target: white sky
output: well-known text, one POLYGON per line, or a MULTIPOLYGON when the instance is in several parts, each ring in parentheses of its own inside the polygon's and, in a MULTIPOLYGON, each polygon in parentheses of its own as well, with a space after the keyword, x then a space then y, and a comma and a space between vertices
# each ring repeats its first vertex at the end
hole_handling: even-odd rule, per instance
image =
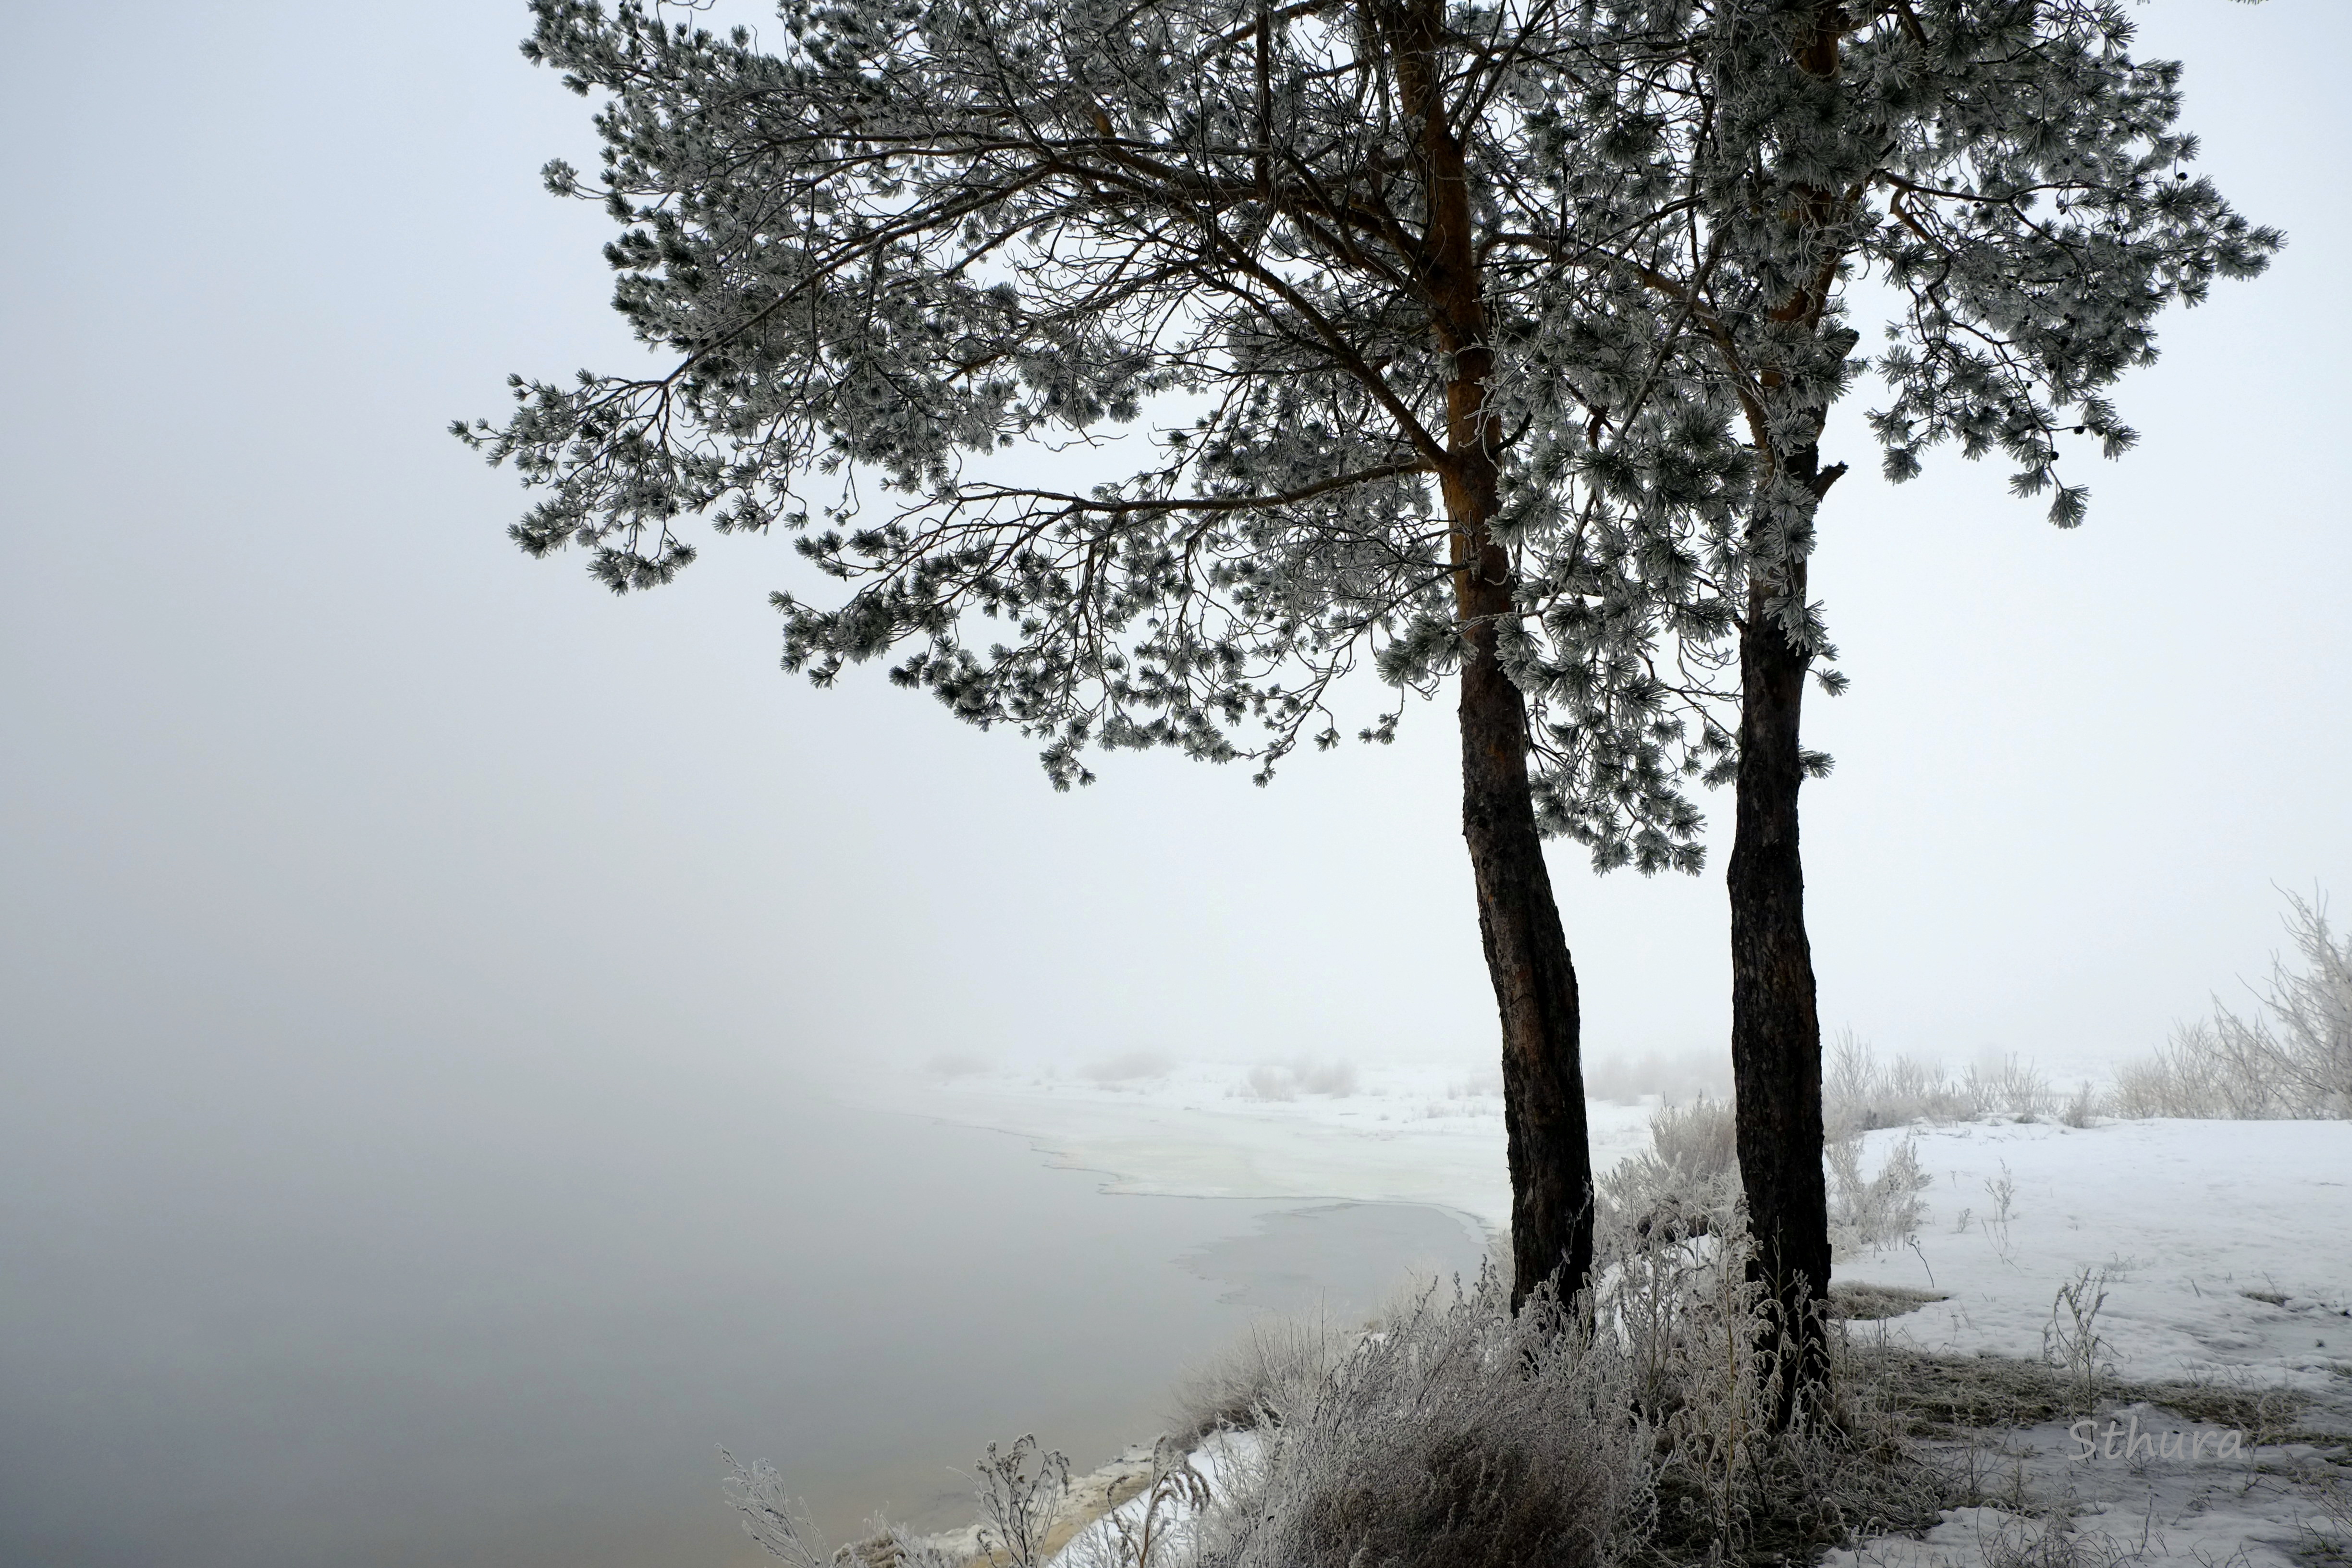
MULTIPOLYGON (((587 106, 516 57, 520 5, 416 0, 400 5, 11 5, 0 92, 15 224, 1 292, 0 468, 13 591, 0 626, 0 994, 19 1110, 103 1119, 110 1085, 149 1074, 267 1078, 270 1063, 349 1052, 563 1061, 583 1052, 813 1067, 943 1053, 1490 1058, 1495 1031, 1458 831, 1450 708, 1413 710, 1399 747, 1299 758, 1264 793, 1242 771, 1121 755, 1089 793, 1055 796, 1017 735, 977 733, 866 670, 826 694, 781 674, 766 593, 794 567, 782 541, 717 541, 673 588, 614 602, 571 558, 531 563, 502 537, 525 497, 442 434, 450 417, 499 413, 505 375, 627 363, 598 250, 606 221, 539 192, 548 156, 593 163, 587 106)), ((1854 689, 1811 715, 1837 773, 1805 791, 1810 910, 1825 1024, 1954 1063, 2013 1049, 2063 1070, 2146 1048, 2268 963, 2284 887, 2352 894, 2345 447, 2333 433, 2347 345, 2340 66, 2352 28, 2326 0, 2175 0, 2147 8, 2144 52, 2183 54, 2206 164, 2242 211, 2291 235, 2272 275, 2163 323, 2167 360, 2121 390, 2142 449, 2096 474, 2090 525, 2061 535, 2002 492, 2003 470, 1939 453, 1909 488, 1880 486, 1854 396, 1828 446, 1855 468, 1831 498, 1814 573, 1854 689)), ((1596 1054, 1723 1052, 1727 986, 1720 875, 1731 802, 1716 796, 1717 860, 1702 879, 1593 879, 1572 847, 1553 858, 1596 1054)))

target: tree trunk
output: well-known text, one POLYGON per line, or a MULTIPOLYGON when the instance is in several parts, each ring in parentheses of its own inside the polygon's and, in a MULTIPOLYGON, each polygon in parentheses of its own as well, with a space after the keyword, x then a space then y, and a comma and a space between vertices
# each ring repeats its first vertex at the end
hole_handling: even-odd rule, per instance
MULTIPOLYGON (((1777 1310, 1766 1349, 1775 1353, 1769 1414, 1775 1431, 1822 1411, 1829 1373, 1825 1318, 1831 1268, 1824 1174, 1820 1024, 1804 909, 1798 802, 1803 775, 1800 715, 1811 652, 1791 640, 1765 607, 1776 588, 1802 606, 1808 574, 1801 554, 1771 583, 1750 573, 1748 605, 1741 637, 1741 704, 1735 837, 1728 869, 1733 980, 1732 1037, 1738 1149, 1756 1254, 1750 1275, 1768 1289, 1777 1310)), ((1812 0, 1794 62, 1808 77, 1835 79, 1848 12, 1832 0, 1812 0)), ((1774 321, 1819 331, 1835 284, 1839 257, 1828 256, 1811 282, 1770 312, 1774 321)), ((1786 475, 1810 487, 1816 502, 1845 468, 1821 468, 1817 437, 1784 458, 1786 475)), ((1795 220, 1811 228, 1832 221, 1845 203, 1835 189, 1806 188, 1795 220)), ((1770 450, 1766 421, 1751 407, 1759 452, 1770 450)), ((1767 367, 1759 378, 1766 388, 1780 385, 1778 370, 1767 367)))
MULTIPOLYGON (((1727 873, 1731 919, 1733 1067, 1737 1099, 1737 1143, 1752 1234, 1759 1247, 1754 1270, 1780 1303, 1775 1338, 1783 1352, 1771 1399, 1774 1426, 1784 1429, 1802 1411, 1817 1410, 1827 1378, 1826 1336, 1821 1309, 1826 1300, 1831 1268, 1824 1179, 1820 1025, 1803 909, 1803 878, 1799 839, 1799 794, 1803 776, 1799 724, 1810 653, 1792 643, 1764 607, 1768 588, 1752 582, 1741 640, 1741 703, 1735 839, 1727 873)), ((1818 449, 1807 448, 1790 462, 1800 478, 1814 480, 1818 449)), ((1802 603, 1806 575, 1801 561, 1790 569, 1788 593, 1802 603)))
POLYGON ((1508 1168, 1512 1185, 1513 1310, 1538 1285, 1556 1276, 1564 1294, 1584 1287, 1594 1250, 1592 1185, 1580 1052, 1580 1016, 1577 981, 1543 858, 1527 772, 1528 729, 1524 699, 1495 658, 1495 626, 1490 620, 1471 628, 1474 655, 1462 668, 1459 712, 1463 754, 1464 824, 1475 884, 1482 943, 1500 1016, 1508 1168))
POLYGON ((1474 873, 1483 947, 1500 1016, 1508 1167, 1513 1189, 1513 1310, 1548 1279, 1571 1293, 1586 1285, 1592 1257, 1592 1187, 1580 1066, 1578 987, 1543 857, 1528 770, 1529 737, 1526 701, 1496 658, 1499 626, 1517 614, 1511 557, 1491 532, 1499 490, 1486 399, 1493 366, 1475 237, 1472 172, 1448 120, 1445 58, 1450 47, 1444 0, 1411 0, 1392 11, 1376 10, 1375 20, 1388 34, 1401 97, 1414 123, 1428 212, 1422 258, 1432 334, 1453 365, 1446 394, 1445 455, 1437 470, 1448 519, 1455 607, 1467 647, 1460 673, 1459 716, 1463 751, 1464 829, 1474 873))

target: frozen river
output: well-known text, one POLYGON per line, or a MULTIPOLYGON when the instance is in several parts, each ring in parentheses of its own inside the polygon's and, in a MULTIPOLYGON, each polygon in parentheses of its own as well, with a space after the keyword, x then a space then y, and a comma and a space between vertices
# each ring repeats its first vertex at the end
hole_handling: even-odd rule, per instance
POLYGON ((1033 1431, 1085 1467, 1159 1429, 1171 1380, 1265 1308, 1370 1305, 1410 1262, 1475 1268, 1474 1228, 1435 1207, 1103 1195, 1092 1173, 1050 1168, 1018 1138, 836 1105, 780 1081, 749 1082, 695 1067, 579 1063, 523 1081, 469 1082, 465 1064, 359 1056, 330 1065, 288 1062, 266 1085, 175 1079, 35 1085, 0 1120, 0 1559, 17 1568, 293 1568, 299 1564, 710 1564, 756 1561, 719 1500, 717 1447, 774 1461, 836 1540, 877 1509, 929 1524, 963 1517, 955 1475, 986 1443, 1033 1431))

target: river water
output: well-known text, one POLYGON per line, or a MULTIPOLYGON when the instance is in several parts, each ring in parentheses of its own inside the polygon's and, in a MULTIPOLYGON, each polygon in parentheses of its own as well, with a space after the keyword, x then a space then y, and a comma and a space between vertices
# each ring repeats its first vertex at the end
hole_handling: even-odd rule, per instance
POLYGON ((1409 1264, 1474 1269, 1479 1242, 1457 1216, 1418 1207, 1109 1196, 1007 1135, 844 1108, 793 1083, 634 1062, 551 1067, 534 1081, 468 1086, 461 1063, 419 1076, 383 1061, 359 1070, 288 1068, 267 1084, 121 1081, 107 1094, 19 1096, 0 1143, 0 1560, 16 1568, 295 1568, 324 1563, 583 1568, 759 1562, 719 1500, 718 1447, 774 1462, 836 1542, 877 1511, 934 1525, 966 1517, 957 1476, 986 1443, 1032 1432, 1086 1468, 1160 1427, 1174 1377, 1266 1310, 1369 1308, 1409 1264))

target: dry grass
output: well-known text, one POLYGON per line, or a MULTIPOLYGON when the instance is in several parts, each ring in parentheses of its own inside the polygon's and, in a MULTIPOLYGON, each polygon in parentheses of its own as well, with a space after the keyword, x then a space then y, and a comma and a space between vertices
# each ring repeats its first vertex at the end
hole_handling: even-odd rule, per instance
POLYGON ((1900 1286, 1832 1283, 1829 1301, 1831 1316, 1836 1321, 1870 1321, 1887 1320, 1906 1314, 1930 1303, 1949 1299, 1946 1293, 1918 1290, 1900 1286))
POLYGON ((1622 1359, 1542 1292, 1514 1317, 1506 1287, 1490 1270, 1473 1287, 1427 1294, 1409 1316, 1364 1339, 1326 1380, 1316 1401, 1266 1434, 1266 1462, 1242 1496, 1223 1500, 1203 1561, 1242 1568, 1346 1568, 1351 1564, 1410 1564, 1413 1568, 1597 1568, 1620 1560, 1619 1543, 1637 1538, 1647 1498, 1646 1433, 1628 1414, 1622 1359))
POLYGON ((1849 1383, 1868 1389, 1879 1407, 1891 1413, 1909 1437, 1948 1439, 1969 1431, 2038 1425, 2071 1415, 2076 1399, 2074 1383, 2063 1372, 2040 1363, 1999 1356, 1943 1356, 1882 1341, 1857 1341, 1849 1344, 1844 1365, 1849 1383))
MULTIPOLYGON (((1975 1432, 2035 1426, 2073 1417, 2081 1408, 2079 1383, 2068 1368, 2011 1357, 1939 1355, 1883 1341, 1854 1338, 1844 1352, 1842 1368, 1850 1390, 1867 1393, 1878 1407, 1897 1417, 1906 1435, 1917 1438, 1956 1439, 1975 1432)), ((2333 1446, 2344 1441, 2341 1433, 2306 1432, 2293 1424, 2312 1401, 2294 1388, 2188 1380, 2149 1382, 2112 1379, 2100 1384, 2100 1397, 2112 1405, 2147 1402, 2199 1423, 2244 1430, 2254 1444, 2307 1440, 2333 1446)))
POLYGON ((1313 1405, 1328 1379, 1361 1337, 1361 1331, 1350 1331, 1320 1315, 1277 1317, 1269 1315, 1254 1321, 1245 1335, 1185 1373, 1174 1390, 1175 1405, 1170 1414, 1170 1433, 1190 1443, 1218 1430, 1278 1426, 1313 1405))

